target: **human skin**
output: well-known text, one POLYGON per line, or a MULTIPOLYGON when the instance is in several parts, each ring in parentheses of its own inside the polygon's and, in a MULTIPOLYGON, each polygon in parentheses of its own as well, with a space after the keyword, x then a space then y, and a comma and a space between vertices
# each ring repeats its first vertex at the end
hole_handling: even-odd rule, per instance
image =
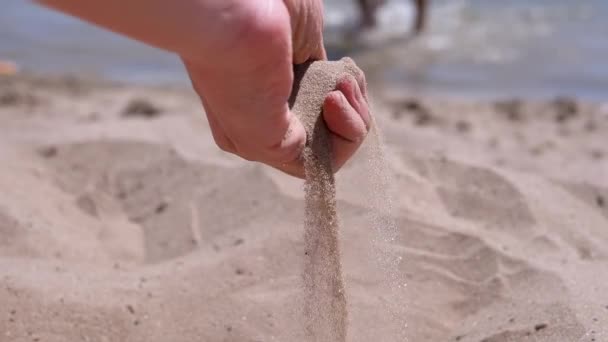
MULTIPOLYGON (((304 177, 301 153, 306 142, 306 135, 302 124, 289 109, 287 103, 293 84, 293 64, 326 58, 322 35, 323 23, 323 4, 320 0, 87 0, 39 0, 42 4, 157 47, 177 53, 183 60, 195 90, 201 99, 216 143, 220 148, 248 160, 262 162, 295 176, 304 177)), ((335 172, 353 155, 365 137, 369 128, 370 118, 363 74, 357 77, 347 76, 340 80, 335 90, 327 95, 323 108, 323 116, 332 134, 333 164, 335 172)))

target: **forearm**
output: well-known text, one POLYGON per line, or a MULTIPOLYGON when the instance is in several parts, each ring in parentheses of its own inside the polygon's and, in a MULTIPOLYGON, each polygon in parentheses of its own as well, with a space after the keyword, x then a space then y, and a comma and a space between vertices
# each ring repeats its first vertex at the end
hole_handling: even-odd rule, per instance
POLYGON ((258 14, 252 11, 252 6, 247 6, 252 0, 90 0, 38 0, 39 3, 77 17, 81 19, 160 48, 174 52, 192 59, 202 58, 205 53, 212 54, 223 49, 228 49, 245 33, 250 29, 258 14))
POLYGON ((224 125, 230 127, 230 134, 250 138, 239 142, 237 147, 241 153, 258 159, 260 146, 266 149, 279 148, 292 120, 287 105, 293 78, 293 55, 290 13, 282 0, 49 0, 37 0, 41 3, 98 25, 147 43, 179 54, 186 62, 189 72, 197 91, 203 98, 208 116, 212 115, 224 125))

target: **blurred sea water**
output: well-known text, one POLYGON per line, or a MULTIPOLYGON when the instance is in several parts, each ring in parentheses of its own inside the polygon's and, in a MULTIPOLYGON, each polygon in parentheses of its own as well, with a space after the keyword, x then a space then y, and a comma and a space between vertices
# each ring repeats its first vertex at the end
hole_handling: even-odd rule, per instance
MULTIPOLYGON (((435 93, 471 97, 541 97, 569 95, 604 101, 608 96, 608 0, 432 0, 428 29, 421 37, 407 39, 414 12, 410 0, 389 0, 379 13, 379 28, 355 39, 348 34, 356 24, 357 11, 353 0, 326 0, 326 45, 331 56, 335 58, 348 54, 359 58, 375 79, 392 88, 417 93, 435 93)), ((89 74, 130 82, 161 83, 187 83, 187 78, 178 59, 173 55, 89 25, 22 0, 4 0, 0 16, 0 59, 14 60, 24 70, 56 74, 71 73, 89 74)))

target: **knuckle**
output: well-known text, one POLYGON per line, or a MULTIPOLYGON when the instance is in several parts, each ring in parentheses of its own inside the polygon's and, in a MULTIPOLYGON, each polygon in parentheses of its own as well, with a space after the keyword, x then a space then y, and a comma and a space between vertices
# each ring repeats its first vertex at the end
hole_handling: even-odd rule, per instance
POLYGON ((296 144, 292 144, 288 146, 276 145, 271 147, 268 151, 269 156, 271 156, 270 161, 276 163, 290 163, 299 160, 304 146, 301 146, 296 144))
POLYGON ((219 149, 225 152, 230 152, 230 153, 234 152, 233 146, 232 145, 228 140, 226 137, 222 137, 214 136, 214 140, 219 149))
POLYGON ((285 38, 290 38, 288 35, 290 24, 290 20, 289 16, 286 12, 277 7, 263 12, 259 11, 259 6, 255 5, 256 10, 250 10, 245 19, 240 22, 241 41, 253 44, 254 51, 259 51, 261 46, 265 48, 270 49, 277 47, 282 48, 285 38))
POLYGON ((220 150, 224 151, 225 152, 232 152, 232 149, 226 144, 222 142, 216 142, 216 143, 220 150))

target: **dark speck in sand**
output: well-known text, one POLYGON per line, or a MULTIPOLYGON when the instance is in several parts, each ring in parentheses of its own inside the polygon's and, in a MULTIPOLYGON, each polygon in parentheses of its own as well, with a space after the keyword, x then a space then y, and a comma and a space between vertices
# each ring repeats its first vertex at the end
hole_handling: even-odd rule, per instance
POLYGON ((494 105, 496 111, 500 114, 504 115, 508 120, 516 122, 522 120, 522 101, 515 99, 510 100, 496 101, 494 105))
POLYGON ((567 97, 559 97, 552 101, 552 106, 555 112, 555 119, 558 123, 562 123, 566 122, 574 117, 578 115, 578 105, 575 99, 567 97))
POLYGON ((587 132, 593 132, 597 130, 597 125, 595 121, 589 120, 591 121, 586 122, 584 128, 587 132))
POLYGON ((488 141, 488 146, 491 148, 495 148, 499 147, 500 143, 500 142, 495 136, 488 141))
POLYGON ((537 332, 542 330, 548 327, 549 326, 545 323, 541 323, 536 325, 535 325, 534 329, 536 330, 534 331, 538 331, 537 332))
POLYGON ((407 114, 413 115, 414 119, 414 124, 419 126, 423 126, 431 124, 435 119, 431 112, 418 100, 414 99, 407 99, 402 101, 397 104, 397 111, 392 114, 394 118, 398 119, 407 114))
POLYGON ((535 146, 530 149, 530 153, 535 156, 539 156, 542 155, 543 151, 543 147, 541 146, 535 146))
POLYGON ((167 208, 168 207, 168 203, 164 202, 159 203, 157 207, 155 208, 155 212, 156 214, 160 214, 164 212, 167 208))
POLYGON ((427 111, 421 111, 416 113, 415 119, 414 123, 419 126, 425 126, 431 124, 434 120, 433 116, 427 111))
POLYGON ((5 106, 10 106, 15 105, 19 103, 19 99, 20 97, 18 93, 10 91, 8 91, 1 94, 0 95, 0 105, 5 106))
POLYGON ((595 160, 599 160, 603 158, 604 156, 604 155, 603 151, 597 150, 592 150, 590 154, 591 154, 591 157, 595 160))
POLYGON ((135 314, 135 310, 133 306, 129 304, 129 305, 126 306, 126 308, 131 314, 135 314))
POLYGON ((45 158, 51 158, 55 157, 58 153, 58 149, 56 147, 52 146, 50 146, 42 148, 38 151, 41 156, 45 158))
POLYGON ((412 111, 419 111, 423 109, 423 108, 419 101, 414 99, 408 99, 410 100, 405 100, 402 102, 401 103, 401 108, 405 110, 412 111))
POLYGON ((27 105, 31 106, 36 105, 40 102, 38 98, 32 94, 19 92, 13 89, 9 89, 0 93, 0 106, 8 106, 27 105))
MULTIPOLYGON (((599 208, 600 207, 604 207, 605 205, 605 200, 603 196, 599 195, 596 198, 596 202, 599 208)), ((607 307, 608 309, 608 306, 607 307)))
POLYGON ((122 114, 123 117, 132 117, 153 118, 158 116, 162 113, 161 109, 146 99, 132 99, 127 105, 122 114))
POLYGON ((471 125, 468 121, 462 120, 458 120, 456 123, 456 130, 462 133, 468 133, 470 130, 471 132, 471 125))

